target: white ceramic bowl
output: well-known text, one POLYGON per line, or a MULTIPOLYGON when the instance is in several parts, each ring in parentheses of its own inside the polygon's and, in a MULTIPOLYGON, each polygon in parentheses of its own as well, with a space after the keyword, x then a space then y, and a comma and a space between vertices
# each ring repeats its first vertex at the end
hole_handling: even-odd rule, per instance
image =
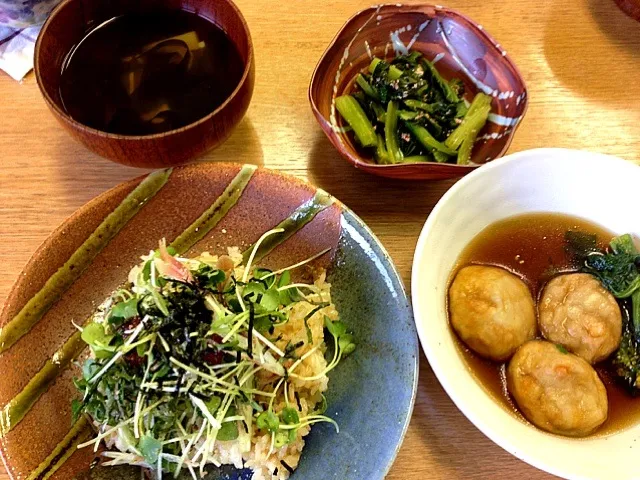
POLYGON ((629 232, 640 236, 640 215, 637 210, 639 204, 640 168, 632 163, 606 155, 563 149, 538 149, 514 154, 486 165, 459 181, 439 201, 425 224, 417 244, 412 273, 412 296, 416 325, 423 348, 433 370, 446 391, 458 407, 485 435, 510 453, 536 467, 559 476, 574 479, 623 479, 640 478, 637 462, 640 453, 640 424, 610 435, 583 439, 573 439, 549 434, 519 420, 493 400, 467 369, 459 351, 448 323, 446 308, 446 294, 451 270, 464 247, 484 228, 500 219, 529 212, 559 212, 583 218, 598 224, 617 234, 629 232))

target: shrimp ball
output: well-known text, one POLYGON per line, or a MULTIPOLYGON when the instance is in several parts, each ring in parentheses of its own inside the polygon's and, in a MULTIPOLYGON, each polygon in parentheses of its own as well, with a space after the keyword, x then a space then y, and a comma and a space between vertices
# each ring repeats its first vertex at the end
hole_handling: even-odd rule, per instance
POLYGON ((527 285, 515 275, 502 268, 491 266, 471 265, 459 270, 449 289, 449 308, 451 325, 458 335, 467 346, 482 356, 497 361, 503 361, 511 357, 518 347, 536 336, 536 321, 534 303, 527 285))
POLYGON ((608 403, 606 389, 593 367, 582 358, 572 354, 563 348, 546 341, 533 340, 520 347, 511 360, 507 369, 507 387, 524 416, 535 425, 544 430, 565 436, 582 437, 590 434, 608 418, 608 403))
POLYGON ((570 351, 593 364, 605 359, 618 348, 621 339, 622 321, 621 312, 617 302, 610 292, 592 275, 584 273, 563 274, 551 280, 544 289, 539 306, 539 321, 541 332, 549 341, 563 345, 570 351))

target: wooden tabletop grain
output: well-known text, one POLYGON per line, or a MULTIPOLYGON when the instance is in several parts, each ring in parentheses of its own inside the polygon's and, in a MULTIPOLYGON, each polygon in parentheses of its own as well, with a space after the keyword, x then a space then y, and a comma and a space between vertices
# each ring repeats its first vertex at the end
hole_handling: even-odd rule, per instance
MULTIPOLYGON (((409 289, 412 255, 419 232, 432 207, 453 182, 410 183, 380 179, 354 169, 336 154, 314 119, 307 101, 307 86, 315 64, 338 29, 356 11, 369 5, 366 0, 314 1, 237 0, 252 31, 257 67, 256 89, 248 114, 226 144, 206 156, 206 160, 256 163, 304 178, 335 195, 365 220, 388 249, 409 289)), ((579 148, 616 155, 634 162, 640 162, 640 81, 640 25, 622 14, 611 0, 574 0, 566 2, 515 0, 451 0, 447 6, 460 10, 479 23, 502 44, 521 71, 529 88, 529 110, 511 146, 510 152, 545 146, 579 148)), ((122 181, 144 173, 97 157, 72 140, 45 108, 32 73, 21 84, 0 72, 0 274, 0 302, 5 300, 13 281, 36 248, 56 226, 85 202, 122 181)), ((406 438, 388 478, 394 480, 448 479, 452 478, 533 479, 550 477, 509 455, 479 432, 458 410, 435 379, 426 359, 422 357, 416 406, 406 438)), ((0 466, 0 480, 9 479, 0 466)))

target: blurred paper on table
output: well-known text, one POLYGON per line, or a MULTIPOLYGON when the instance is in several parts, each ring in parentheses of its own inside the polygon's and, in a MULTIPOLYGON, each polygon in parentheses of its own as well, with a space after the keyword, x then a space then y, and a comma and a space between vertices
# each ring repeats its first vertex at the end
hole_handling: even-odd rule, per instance
POLYGON ((0 68, 17 80, 21 80, 33 67, 33 60, 35 43, 41 27, 49 13, 60 0, 0 0, 0 68))

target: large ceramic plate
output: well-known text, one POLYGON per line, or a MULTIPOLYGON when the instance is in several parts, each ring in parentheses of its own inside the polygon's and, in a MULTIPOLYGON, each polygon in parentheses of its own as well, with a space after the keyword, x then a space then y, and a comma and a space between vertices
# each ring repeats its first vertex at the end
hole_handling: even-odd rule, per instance
MULTIPOLYGON (((359 345, 355 352, 330 374, 328 414, 340 423, 340 434, 321 424, 313 428, 293 479, 383 479, 400 447, 412 410, 417 382, 417 340, 410 307, 401 282, 387 253, 363 222, 337 200, 268 255, 262 263, 269 267, 288 266, 330 246, 332 251, 317 260, 327 266, 335 302, 345 323, 353 330, 359 345)), ((56 366, 56 351, 75 332, 72 322, 81 323, 126 278, 128 270, 162 238, 174 239, 216 200, 243 168, 239 165, 205 164, 174 169, 165 185, 125 225, 26 335, 0 354, 0 405, 4 406, 27 386, 28 382, 47 363, 56 366)), ((77 367, 66 368, 17 424, 0 423, 5 431, 0 443, 3 459, 12 478, 49 479, 42 463, 62 464, 50 478, 69 480, 87 468, 95 454, 85 449, 66 455, 64 449, 54 450, 71 429, 70 400, 75 393, 71 381, 77 367)), ((317 189, 298 180, 259 168, 252 176, 239 199, 217 225, 187 253, 224 252, 226 246, 248 246, 314 196, 317 189)), ((113 210, 142 180, 137 179, 113 188, 81 208, 44 242, 20 275, 0 315, 0 326, 5 326, 113 210)), ((248 478, 248 472, 233 472, 229 476, 248 478)), ((105 478, 122 478, 113 471, 105 478)), ((208 478, 220 478, 219 472, 208 478)))

